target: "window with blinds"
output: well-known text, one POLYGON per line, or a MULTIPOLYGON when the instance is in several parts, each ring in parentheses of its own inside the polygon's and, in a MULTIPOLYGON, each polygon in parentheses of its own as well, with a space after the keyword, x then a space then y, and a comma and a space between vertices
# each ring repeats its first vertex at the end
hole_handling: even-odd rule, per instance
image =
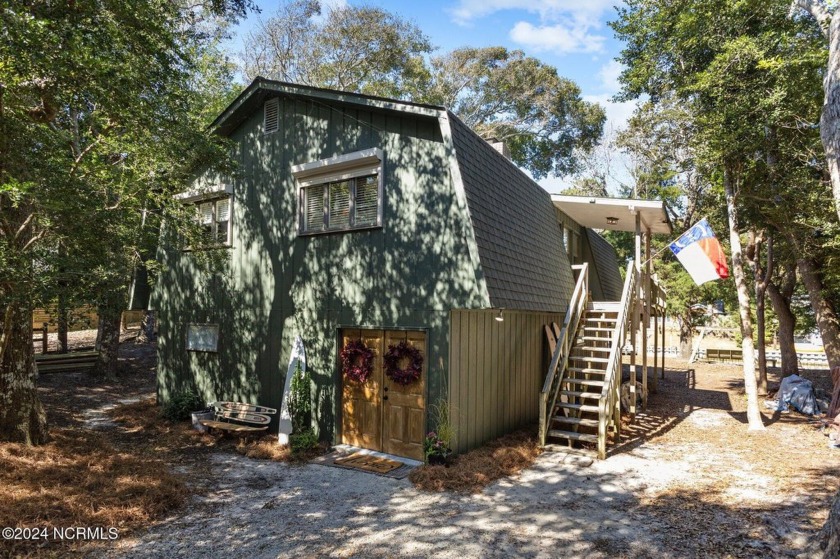
POLYGON ((376 227, 381 225, 381 209, 379 174, 373 174, 358 177, 301 187, 300 204, 300 233, 305 234, 376 227))
POLYGON ((204 246, 223 245, 228 245, 230 241, 231 199, 228 197, 205 201, 197 203, 197 208, 198 214, 197 219, 201 228, 202 234, 202 242, 204 246))

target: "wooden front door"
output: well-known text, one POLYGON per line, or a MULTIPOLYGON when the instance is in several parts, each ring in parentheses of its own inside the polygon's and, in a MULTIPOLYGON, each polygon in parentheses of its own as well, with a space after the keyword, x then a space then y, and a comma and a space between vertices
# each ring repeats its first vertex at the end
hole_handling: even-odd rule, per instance
POLYGON ((342 441, 346 444, 374 450, 382 450, 382 413, 383 347, 384 335, 383 331, 361 330, 344 330, 342 337, 342 348, 350 341, 361 339, 367 347, 374 351, 374 361, 373 372, 364 384, 347 379, 342 374, 342 441))
POLYGON ((361 339, 375 354, 373 374, 363 386, 342 376, 342 442, 353 445, 423 461, 423 441, 425 433, 425 402, 427 367, 425 332, 358 330, 344 330, 342 337, 342 348, 348 341, 361 339), (419 380, 407 386, 392 382, 384 373, 382 357, 390 345, 395 345, 404 340, 421 351, 424 358, 423 369, 419 380))

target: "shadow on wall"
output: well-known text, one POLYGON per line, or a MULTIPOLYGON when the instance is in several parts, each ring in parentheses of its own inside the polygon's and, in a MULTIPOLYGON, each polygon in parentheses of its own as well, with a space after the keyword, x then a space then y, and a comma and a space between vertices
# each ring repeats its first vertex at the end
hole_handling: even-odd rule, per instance
POLYGON ((468 217, 456 202, 450 171, 437 120, 328 107, 318 103, 281 98, 281 127, 277 133, 265 135, 261 132, 262 114, 258 111, 232 135, 238 146, 239 174, 234 179, 233 248, 217 251, 223 258, 165 250, 160 304, 161 326, 159 387, 163 401, 175 390, 194 385, 208 400, 232 398, 279 407, 291 346, 297 334, 304 340, 313 387, 315 419, 324 439, 332 439, 336 421, 338 331, 341 327, 428 328, 429 404, 445 396, 449 314, 451 308, 474 308, 488 305, 479 295, 477 273, 466 247, 468 217), (384 192, 382 229, 297 237, 298 192, 289 166, 373 147, 384 151, 384 192), (220 326, 219 353, 185 352, 185 330, 187 322, 218 322, 220 326))

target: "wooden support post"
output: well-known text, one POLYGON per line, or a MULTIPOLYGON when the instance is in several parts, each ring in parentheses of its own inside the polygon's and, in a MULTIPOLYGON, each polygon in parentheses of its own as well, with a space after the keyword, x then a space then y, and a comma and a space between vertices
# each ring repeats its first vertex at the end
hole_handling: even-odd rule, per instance
POLYGON ((637 374, 637 354, 639 349, 637 341, 637 337, 640 315, 640 309, 639 304, 641 281, 641 224, 640 213, 633 208, 631 211, 635 214, 635 251, 634 255, 635 259, 634 263, 636 278, 634 293, 634 303, 632 306, 631 330, 630 334, 632 342, 631 364, 630 371, 630 414, 634 419, 636 414, 637 374))
POLYGON ((44 322, 42 325, 42 354, 46 354, 48 351, 48 323, 44 322))
POLYGON ((666 338, 666 329, 667 307, 667 302, 663 302, 662 319, 662 329, 663 351, 661 365, 661 378, 664 379, 665 377, 665 358, 666 338))
MULTIPOLYGON (((645 260, 644 283, 643 315, 642 334, 643 358, 643 406, 646 411, 649 390, 648 381, 648 332, 650 325, 650 321, 651 313, 650 308, 653 301, 651 279, 651 249, 650 242, 651 232, 649 227, 646 227, 644 238, 644 256, 645 260)), ((652 382, 654 392, 656 388, 655 374, 652 382)))
POLYGON ((664 346, 660 348, 659 335, 659 312, 653 312, 653 319, 654 348, 653 365, 653 373, 651 377, 652 392, 655 393, 658 391, 658 371, 659 355, 660 349, 662 350, 664 360, 664 346))

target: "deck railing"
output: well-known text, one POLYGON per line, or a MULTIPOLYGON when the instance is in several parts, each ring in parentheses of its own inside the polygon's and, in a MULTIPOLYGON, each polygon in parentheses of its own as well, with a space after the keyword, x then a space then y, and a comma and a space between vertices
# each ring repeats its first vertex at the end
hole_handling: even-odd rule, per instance
POLYGON ((638 280, 635 264, 631 259, 628 265, 615 328, 611 342, 610 351, 604 379, 604 385, 598 402, 599 414, 597 452, 600 459, 606 458, 607 429, 611 422, 615 425, 617 437, 620 429, 620 392, 622 373, 622 354, 621 350, 627 330, 627 324, 630 314, 636 305, 635 296, 635 285, 638 280))
POLYGON ((572 266, 573 270, 578 273, 576 283, 562 327, 556 343, 543 387, 540 393, 540 412, 539 439, 540 445, 545 445, 553 414, 562 384, 568 360, 581 319, 585 312, 586 308, 589 290, 588 263, 572 266))

